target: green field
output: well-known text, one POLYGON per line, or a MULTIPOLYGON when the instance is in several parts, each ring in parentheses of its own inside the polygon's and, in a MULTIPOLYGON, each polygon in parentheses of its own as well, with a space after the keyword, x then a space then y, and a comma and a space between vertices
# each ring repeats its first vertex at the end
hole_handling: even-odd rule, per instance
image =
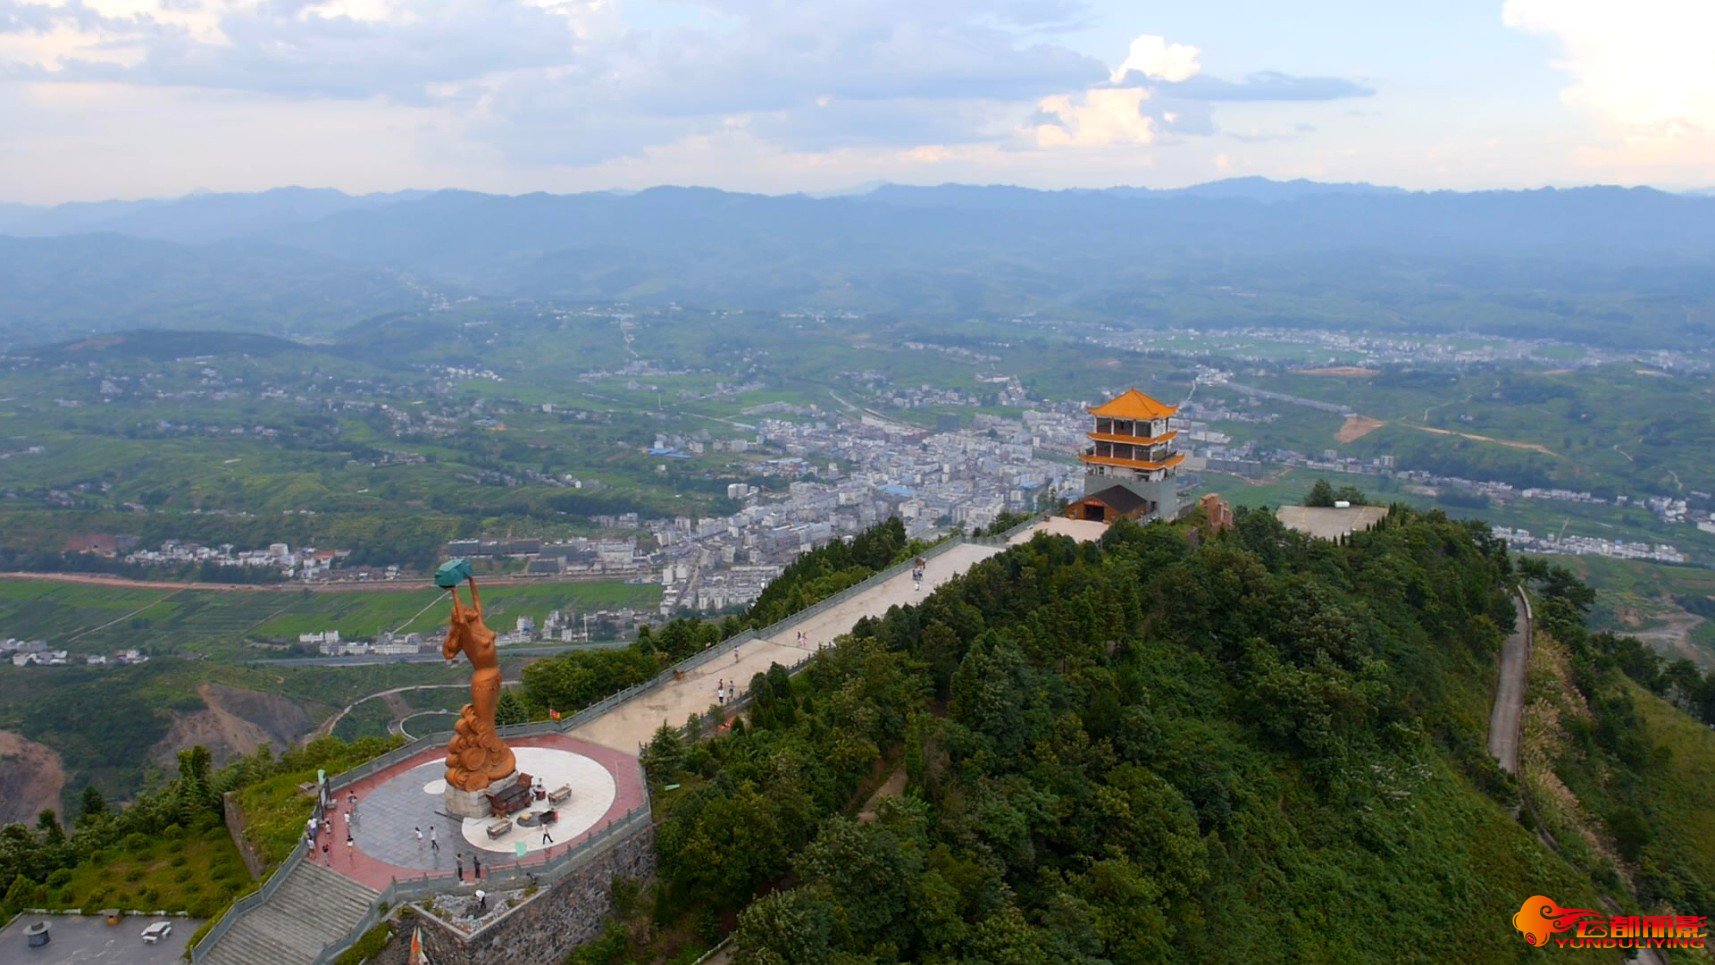
MULTIPOLYGON (((247 641, 295 643, 300 633, 337 630, 347 638, 371 638, 379 631, 436 633, 445 626, 450 604, 443 593, 429 586, 421 590, 325 591, 299 590, 176 590, 99 586, 67 582, 25 580, 0 583, 0 635, 48 641, 52 647, 80 653, 108 653, 135 646, 156 655, 189 654, 230 657, 268 655, 245 645, 247 641)), ((550 583, 489 586, 482 591, 488 620, 497 630, 511 629, 518 616, 532 616, 539 627, 551 610, 568 607, 583 610, 657 606, 662 588, 649 583, 550 583)))

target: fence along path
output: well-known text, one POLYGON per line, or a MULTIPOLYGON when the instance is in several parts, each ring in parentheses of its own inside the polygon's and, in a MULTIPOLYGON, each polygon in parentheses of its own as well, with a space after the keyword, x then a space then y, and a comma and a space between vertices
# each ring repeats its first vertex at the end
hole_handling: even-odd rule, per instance
POLYGON ((664 724, 683 726, 690 714, 705 712, 715 701, 718 681, 724 680, 746 686, 754 674, 764 672, 774 663, 790 668, 815 649, 850 631, 861 618, 883 616, 891 606, 920 603, 934 588, 964 573, 973 565, 1004 550, 1004 545, 958 540, 930 558, 921 591, 914 589, 910 568, 882 573, 882 579, 867 581, 858 593, 834 598, 754 635, 744 635, 710 650, 721 651, 693 666, 680 665, 678 674, 570 731, 573 736, 632 754, 664 724), (807 646, 798 645, 797 634, 804 632, 807 646))

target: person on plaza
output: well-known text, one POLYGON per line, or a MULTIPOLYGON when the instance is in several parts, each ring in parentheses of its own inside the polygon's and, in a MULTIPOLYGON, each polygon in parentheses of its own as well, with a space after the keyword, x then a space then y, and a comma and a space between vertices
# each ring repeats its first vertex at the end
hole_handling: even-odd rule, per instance
POLYGON ((464 877, 463 856, 462 852, 455 852, 455 871, 457 879, 460 883, 463 883, 464 877))
POLYGON ((481 878, 481 867, 478 856, 474 851, 472 857, 472 877, 473 881, 477 880, 481 878))
POLYGON ((420 826, 415 826, 413 832, 419 852, 423 849, 424 841, 424 835, 420 826))
POLYGON ((354 863, 354 840, 348 829, 346 840, 348 857, 348 864, 354 863))
POLYGON ((543 825, 542 844, 545 846, 553 844, 553 840, 546 824, 543 825))
POLYGON ((433 826, 429 830, 429 840, 430 850, 436 852, 440 851, 438 843, 437 829, 433 826))

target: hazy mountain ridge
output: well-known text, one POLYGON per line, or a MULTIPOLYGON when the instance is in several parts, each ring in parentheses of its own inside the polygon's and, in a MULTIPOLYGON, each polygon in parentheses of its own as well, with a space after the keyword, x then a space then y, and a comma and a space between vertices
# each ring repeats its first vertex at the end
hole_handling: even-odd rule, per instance
POLYGON ((114 234, 89 234, 52 238, 0 238, 0 335, 23 342, 53 341, 84 335, 138 328, 204 329, 303 334, 347 324, 352 318, 424 303, 422 296, 390 270, 354 266, 307 251, 251 240, 205 245, 186 245, 114 234))
POLYGON ((433 287, 490 296, 919 314, 944 319, 1035 310, 1093 319, 1194 325, 1279 324, 1352 327, 1378 315, 1400 330, 1458 327, 1651 344, 1715 336, 1715 199, 1611 187, 1517 191, 1416 193, 1370 186, 1235 179, 1173 191, 1134 189, 1044 191, 1002 186, 880 186, 865 194, 818 198, 663 186, 639 192, 503 196, 461 191, 354 196, 305 189, 42 209, 0 209, 0 230, 105 225, 119 234, 0 239, 18 277, 0 298, 0 327, 48 338, 143 326, 222 328, 316 336, 423 302, 402 277, 433 287), (1236 288, 1274 298, 1234 305, 1218 293, 1236 288), (1366 309, 1328 305, 1330 294, 1369 301, 1366 309), (197 248, 161 238, 223 243, 197 248))

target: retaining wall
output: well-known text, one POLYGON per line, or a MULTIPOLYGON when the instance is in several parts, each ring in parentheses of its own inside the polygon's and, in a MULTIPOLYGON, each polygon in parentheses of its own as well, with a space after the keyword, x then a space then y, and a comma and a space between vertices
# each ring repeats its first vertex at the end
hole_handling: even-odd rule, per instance
POLYGON ((237 805, 234 792, 225 792, 223 796, 223 814, 226 827, 241 856, 244 863, 252 878, 261 878, 267 865, 246 836, 247 826, 244 820, 241 808, 237 805))
POLYGON ((437 965, 547 965, 563 961, 574 948, 599 936, 612 910, 612 884, 619 879, 641 880, 655 871, 654 824, 645 822, 583 866, 548 885, 517 908, 468 936, 413 905, 401 911, 393 940, 374 961, 380 965, 404 965, 413 930, 420 928, 425 953, 437 965))

